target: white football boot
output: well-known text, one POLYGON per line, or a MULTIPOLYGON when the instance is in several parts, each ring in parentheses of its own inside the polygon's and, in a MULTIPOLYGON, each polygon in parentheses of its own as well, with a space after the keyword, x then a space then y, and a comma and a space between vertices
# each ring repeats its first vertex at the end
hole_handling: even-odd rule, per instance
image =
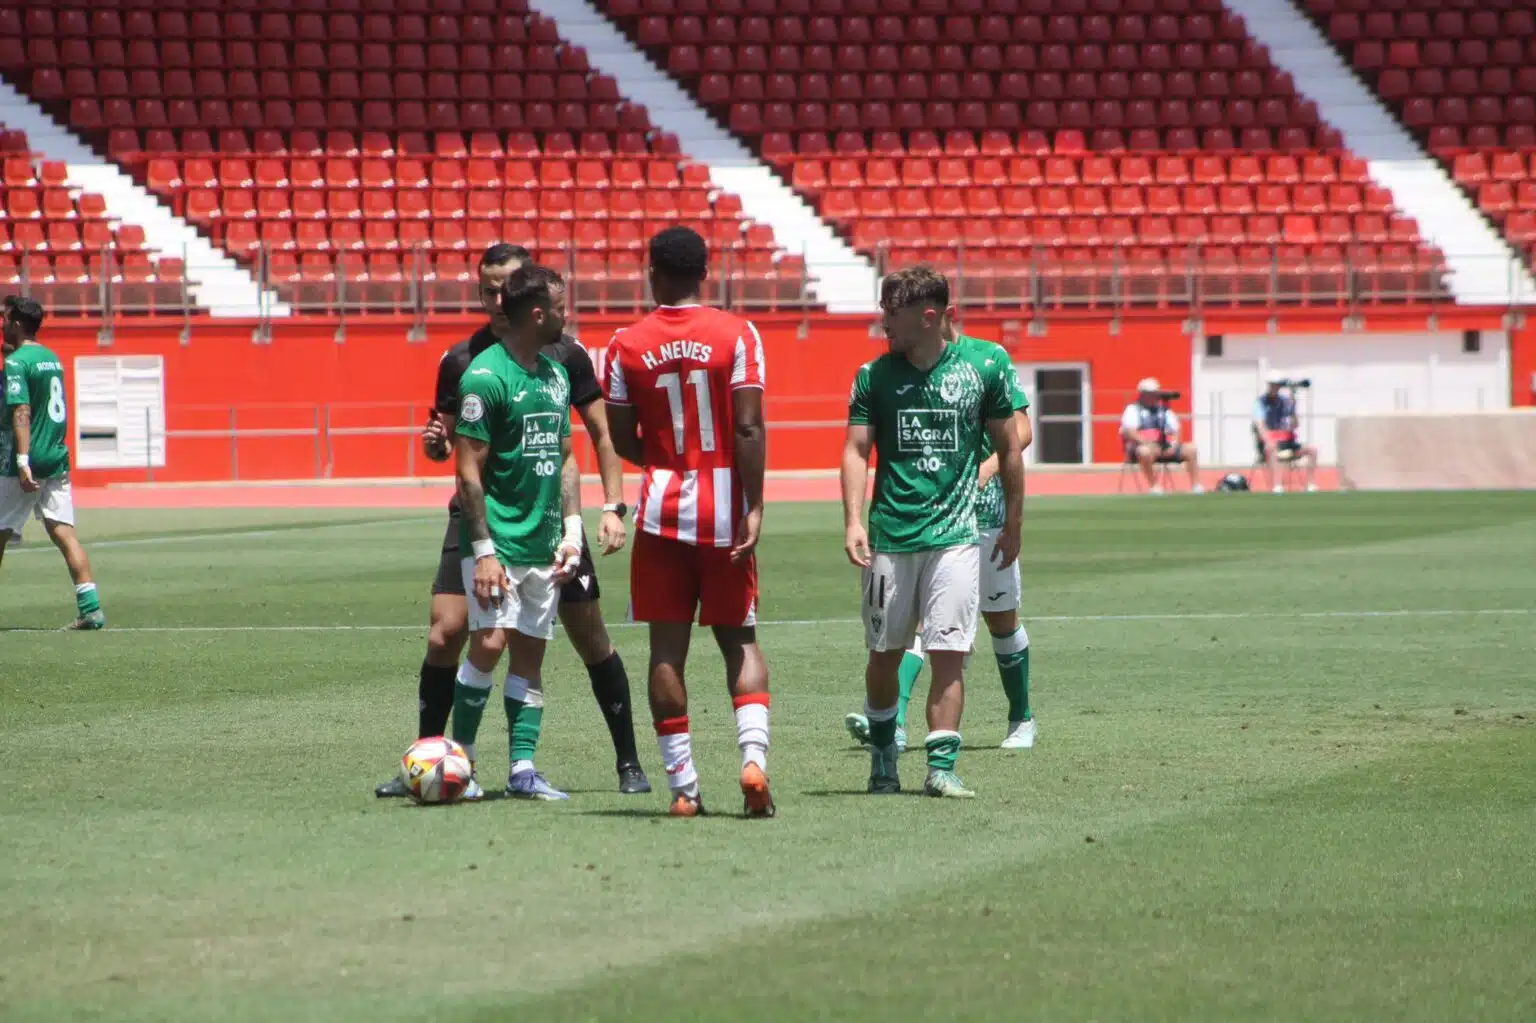
POLYGON ((1008 750, 1029 749, 1035 745, 1037 731, 1035 719, 1016 722, 1010 722, 1006 735, 1000 744, 1000 749, 1008 750))

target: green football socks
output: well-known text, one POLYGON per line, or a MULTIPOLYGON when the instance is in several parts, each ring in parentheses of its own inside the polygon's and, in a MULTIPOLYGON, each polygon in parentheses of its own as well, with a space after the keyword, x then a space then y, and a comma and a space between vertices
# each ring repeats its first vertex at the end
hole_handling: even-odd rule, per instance
POLYGON ((927 762, 930 772, 953 772, 962 745, 961 734, 955 731, 938 730, 930 732, 925 742, 927 754, 927 762))
POLYGON ((924 663, 924 658, 918 647, 905 652, 898 669, 899 695, 894 722, 895 728, 905 730, 908 705, 916 683, 921 673, 924 663))
POLYGON ((1003 687, 1009 706, 1008 718, 1011 723, 1030 720, 1032 716, 1029 704, 1029 689, 1030 655, 1028 634, 1022 625, 1010 636, 992 636, 992 643, 1003 687))
POLYGON ((85 583, 75 586, 78 613, 80 617, 85 617, 100 611, 101 607, 95 583, 85 583))
POLYGON ((493 683, 491 673, 481 671, 466 660, 460 667, 455 685, 452 721, 452 739, 463 746, 472 762, 476 759, 475 742, 493 683))
POLYGON ((527 680, 509 676, 504 705, 509 727, 510 761, 514 766, 526 762, 531 764, 534 759, 540 737, 544 707, 542 690, 528 688, 527 680))

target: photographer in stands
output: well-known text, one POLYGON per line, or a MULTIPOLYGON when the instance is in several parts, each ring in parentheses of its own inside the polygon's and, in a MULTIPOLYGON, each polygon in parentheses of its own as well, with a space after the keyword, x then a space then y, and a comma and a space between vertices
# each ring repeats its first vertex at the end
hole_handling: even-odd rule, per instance
POLYGON ((1314 446, 1301 444, 1298 437, 1298 421, 1295 391, 1311 387, 1308 379, 1292 380, 1279 373, 1271 373, 1266 379, 1267 391, 1256 399, 1253 416, 1255 433, 1261 445, 1274 493, 1285 493, 1279 470, 1282 462, 1290 464, 1302 462, 1306 489, 1310 493, 1318 490, 1315 481, 1317 450, 1314 446))
POLYGON ((1125 445, 1127 461, 1139 464, 1150 494, 1160 494, 1164 492, 1157 478, 1157 466, 1183 463, 1187 468, 1191 485, 1191 493, 1203 493, 1204 489, 1200 482, 1197 450, 1194 444, 1181 444, 1179 440, 1179 418, 1169 407, 1169 402, 1180 397, 1178 392, 1164 391, 1155 378, 1145 378, 1138 383, 1138 400, 1127 406, 1122 417, 1120 435, 1125 445))

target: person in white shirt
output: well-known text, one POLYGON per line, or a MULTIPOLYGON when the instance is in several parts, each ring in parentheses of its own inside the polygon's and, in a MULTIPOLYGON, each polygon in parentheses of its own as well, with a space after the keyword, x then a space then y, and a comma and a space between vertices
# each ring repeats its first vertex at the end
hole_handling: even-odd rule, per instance
POLYGON ((1189 475, 1192 493, 1204 493, 1200 478, 1197 448, 1193 443, 1181 443, 1179 439, 1180 422, 1177 415, 1167 406, 1159 380, 1148 377, 1138 383, 1138 401, 1128 404, 1122 416, 1120 434, 1125 446, 1127 461, 1138 464, 1151 494, 1162 494, 1163 490, 1157 478, 1157 466, 1161 464, 1184 464, 1189 475))

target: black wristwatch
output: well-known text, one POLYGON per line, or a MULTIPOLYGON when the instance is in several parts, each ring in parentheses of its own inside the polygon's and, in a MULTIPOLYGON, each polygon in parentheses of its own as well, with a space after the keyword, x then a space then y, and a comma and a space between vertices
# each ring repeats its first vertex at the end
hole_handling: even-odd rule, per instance
POLYGON ((611 512, 617 515, 621 520, 626 517, 628 510, 627 504, 620 502, 615 504, 604 504, 602 510, 605 512, 611 512))

